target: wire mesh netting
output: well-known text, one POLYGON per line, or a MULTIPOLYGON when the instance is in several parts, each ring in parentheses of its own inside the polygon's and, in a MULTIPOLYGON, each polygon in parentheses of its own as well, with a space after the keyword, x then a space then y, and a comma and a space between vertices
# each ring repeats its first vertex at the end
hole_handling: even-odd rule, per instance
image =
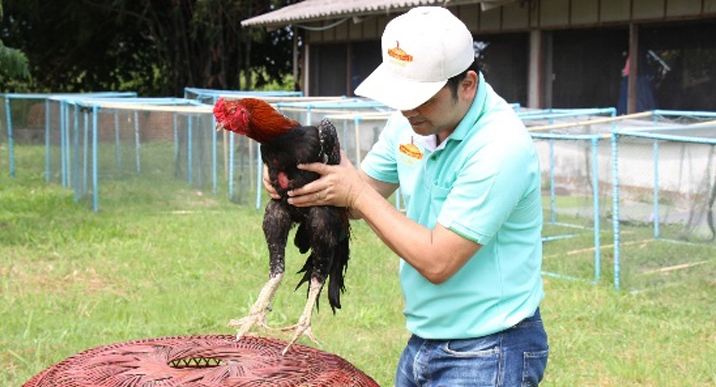
POLYGON ((587 117, 576 117, 552 119, 553 111, 548 113, 548 125, 533 125, 529 120, 525 120, 536 142, 542 164, 545 217, 544 237, 545 245, 544 268, 547 274, 561 277, 598 280, 603 273, 619 287, 635 291, 699 276, 716 277, 714 267, 714 204, 716 177, 714 161, 716 126, 712 121, 716 113, 654 111, 628 116, 602 118, 591 114, 587 117))
POLYGON ((145 339, 102 346, 78 353, 46 369, 26 382, 22 387, 103 387, 168 386, 203 387, 221 386, 230 387, 268 386, 285 387, 301 386, 310 387, 330 386, 353 387, 378 387, 373 379, 339 356, 299 344, 294 344, 285 355, 281 353, 288 343, 276 339, 246 336, 237 341, 233 335, 196 335, 145 339))
POLYGON ((685 280, 716 278, 716 268, 713 259, 716 255, 716 220, 714 216, 714 202, 716 198, 716 122, 708 122, 709 117, 663 115, 657 111, 652 120, 652 127, 640 130, 625 126, 616 131, 614 148, 615 160, 613 166, 618 174, 614 194, 619 204, 614 210, 617 214, 613 232, 618 239, 620 248, 615 251, 619 266, 616 285, 637 291, 685 280))
POLYGON ((542 177, 544 214, 543 241, 546 245, 543 267, 545 274, 565 278, 599 281, 602 270, 602 245, 609 242, 609 233, 604 223, 609 205, 608 188, 611 172, 609 167, 610 149, 608 134, 612 128, 608 121, 615 115, 615 109, 551 109, 543 111, 522 111, 518 113, 525 123, 535 142, 540 158, 542 177))
POLYGON ((604 221, 609 210, 608 185, 604 183, 609 181, 610 172, 606 167, 609 160, 609 143, 601 138, 586 136, 575 138, 568 136, 561 136, 533 134, 540 157, 542 168, 544 220, 543 233, 543 242, 548 245, 555 245, 561 252, 569 245, 569 256, 548 254, 544 255, 544 269, 547 273, 572 278, 581 278, 598 280, 600 276, 601 244, 609 240, 609 230, 604 221))
POLYGON ((96 210, 104 184, 115 185, 142 176, 158 183, 172 179, 184 182, 193 189, 217 193, 219 188, 218 175, 223 155, 218 152, 217 143, 220 139, 212 129, 211 107, 174 99, 126 99, 122 101, 112 101, 93 99, 71 101, 63 100, 58 101, 59 123, 50 126, 50 143, 61 143, 60 151, 51 153, 48 174, 53 182, 57 175, 64 186, 74 187, 75 199, 90 198, 96 210))
MULTIPOLYGON (((19 171, 29 175, 45 176, 52 165, 50 158, 58 154, 62 144, 59 137, 51 132, 51 128, 58 127, 61 120, 60 111, 52 109, 50 101, 55 98, 72 98, 109 97, 120 98, 137 96, 132 92, 97 92, 99 93, 76 94, 7 94, 3 96, 4 103, 0 107, 1 116, 0 123, 0 156, 7 172, 14 178, 19 171), (28 147, 35 147, 42 150, 37 153, 46 156, 17 160, 15 156, 15 146, 28 147), (23 162, 18 165, 19 161, 23 162)), ((50 176, 46 175, 47 181, 50 182, 50 176)))

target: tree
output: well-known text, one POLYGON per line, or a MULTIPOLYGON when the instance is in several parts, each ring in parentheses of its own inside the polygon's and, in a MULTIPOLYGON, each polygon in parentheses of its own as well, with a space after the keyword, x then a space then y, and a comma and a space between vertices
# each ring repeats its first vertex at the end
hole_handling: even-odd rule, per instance
MULTIPOLYGON (((30 76, 28 60, 25 54, 21 51, 4 45, 2 39, 0 39, 0 84, 10 84, 17 79, 26 79, 30 76)), ((0 18, 3 18, 3 11, 2 4, 0 1, 0 18)))
POLYGON ((248 89, 255 85, 241 85, 241 73, 257 72, 261 74, 256 83, 269 82, 291 73, 291 34, 286 28, 270 32, 258 29, 242 29, 239 21, 290 3, 296 0, 253 1, 231 0, 69 0, 61 2, 41 2, 37 0, 6 0, 5 14, 2 18, 2 39, 26 53, 34 80, 34 91, 72 92, 109 90, 134 91, 146 96, 181 96, 186 86, 222 89, 248 89))

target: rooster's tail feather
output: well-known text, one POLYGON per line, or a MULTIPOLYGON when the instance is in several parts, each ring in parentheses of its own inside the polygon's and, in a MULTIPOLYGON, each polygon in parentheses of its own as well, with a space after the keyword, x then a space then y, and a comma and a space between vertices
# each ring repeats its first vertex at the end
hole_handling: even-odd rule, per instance
POLYGON ((333 257, 331 261, 331 266, 329 270, 328 291, 328 298, 334 314, 335 310, 341 308, 340 297, 341 293, 345 291, 345 287, 344 278, 348 263, 349 255, 349 239, 347 235, 341 239, 333 253, 333 257))
MULTIPOLYGON (((333 313, 341 307, 340 296, 345 290, 345 283, 344 278, 348 263, 350 246, 349 242, 350 236, 350 227, 346 218, 344 227, 345 233, 341 235, 337 244, 331 251, 329 266, 326 275, 319 279, 323 282, 328 282, 328 297, 333 313)), ((320 263, 313 250, 298 273, 304 273, 295 290, 301 287, 304 283, 309 283, 317 267, 320 263)), ((319 309, 318 300, 315 307, 319 309)), ((308 286, 306 291, 310 291, 310 286, 308 286)))
POLYGON ((335 165, 340 164, 340 144, 335 126, 328 120, 324 119, 319 124, 317 128, 320 142, 321 144, 321 152, 325 157, 324 161, 326 164, 335 165))

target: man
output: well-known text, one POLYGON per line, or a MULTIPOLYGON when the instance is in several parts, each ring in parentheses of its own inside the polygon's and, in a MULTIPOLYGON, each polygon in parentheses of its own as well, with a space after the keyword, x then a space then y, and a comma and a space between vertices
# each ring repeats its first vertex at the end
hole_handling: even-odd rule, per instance
POLYGON ((312 164, 301 167, 323 175, 317 180, 290 193, 289 203, 298 206, 330 205, 350 207, 353 216, 363 218, 383 241, 401 258, 400 275, 408 330, 413 334, 400 359, 394 385, 399 386, 536 386, 542 379, 547 362, 548 346, 538 307, 544 295, 541 277, 541 238, 542 216, 539 161, 532 140, 512 108, 492 90, 476 67, 472 36, 464 24, 443 7, 418 7, 389 22, 382 37, 382 63, 356 90, 356 94, 369 97, 399 111, 389 120, 379 139, 356 172, 345 156, 340 166, 312 164), (400 186, 407 214, 400 213, 385 199, 400 186))

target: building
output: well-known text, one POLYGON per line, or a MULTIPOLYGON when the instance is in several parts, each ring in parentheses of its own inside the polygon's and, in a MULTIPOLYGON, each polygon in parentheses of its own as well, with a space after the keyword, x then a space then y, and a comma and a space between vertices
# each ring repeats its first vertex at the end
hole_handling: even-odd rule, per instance
POLYGON ((621 113, 658 109, 685 110, 716 110, 716 0, 390 0, 356 0, 352 1, 306 0, 302 2, 242 21, 243 27, 292 28, 296 37, 294 70, 306 95, 352 95, 354 89, 380 62, 380 36, 388 21, 412 7, 422 5, 444 5, 464 21, 474 35, 484 75, 489 83, 508 101, 535 108, 618 107, 621 113))

